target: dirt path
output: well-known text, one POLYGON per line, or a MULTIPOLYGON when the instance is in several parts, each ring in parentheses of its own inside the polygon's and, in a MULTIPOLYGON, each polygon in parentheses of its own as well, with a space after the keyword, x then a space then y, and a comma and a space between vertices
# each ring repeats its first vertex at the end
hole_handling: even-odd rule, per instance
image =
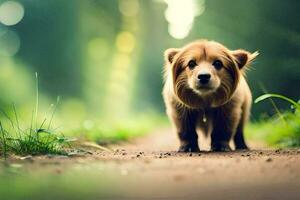
MULTIPOLYGON (((63 176, 67 174, 76 174, 75 180, 89 185, 89 190, 76 189, 71 196, 63 195, 65 199, 80 199, 82 193, 89 199, 211 199, 300 199, 300 149, 286 150, 277 150, 269 149, 256 143, 250 143, 251 148, 256 150, 242 152, 216 153, 208 151, 208 141, 201 140, 202 153, 176 153, 177 141, 176 136, 168 129, 159 131, 146 137, 138 139, 133 142, 111 147, 115 152, 91 151, 89 155, 74 158, 56 157, 47 158, 43 157, 36 157, 32 159, 18 162, 24 164, 24 169, 30 172, 48 171, 49 173, 69 180, 69 176, 63 176)), ((58 193, 56 197, 63 193, 58 193)))

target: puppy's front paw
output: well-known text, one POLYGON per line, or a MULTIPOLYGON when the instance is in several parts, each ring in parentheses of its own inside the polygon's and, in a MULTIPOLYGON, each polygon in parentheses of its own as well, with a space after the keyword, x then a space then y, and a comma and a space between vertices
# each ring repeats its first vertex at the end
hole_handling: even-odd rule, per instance
POLYGON ((181 145, 179 148, 178 152, 183 152, 181 153, 186 152, 200 152, 200 150, 198 144, 184 144, 186 145, 181 145))
POLYGON ((245 151, 249 150, 248 146, 244 144, 245 145, 236 145, 235 151, 236 150, 241 151, 245 151))
POLYGON ((212 144, 211 149, 212 151, 221 152, 225 152, 232 151, 228 143, 214 143, 216 144, 212 144))

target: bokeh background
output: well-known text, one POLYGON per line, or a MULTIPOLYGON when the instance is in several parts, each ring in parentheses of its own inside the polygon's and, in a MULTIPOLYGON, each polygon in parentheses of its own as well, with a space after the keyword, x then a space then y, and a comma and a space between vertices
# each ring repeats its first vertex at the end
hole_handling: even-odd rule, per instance
MULTIPOLYGON (((196 39, 205 38, 218 41, 232 49, 244 48, 250 51, 259 51, 260 55, 248 74, 249 83, 255 98, 266 91, 283 94, 298 101, 299 95, 300 73, 300 11, 300 1, 296 0, 277 1, 273 0, 169 0, 83 0, 22 0, 14 1, 0 0, 0 107, 6 111, 14 101, 19 112, 30 117, 35 104, 35 72, 38 73, 40 104, 47 111, 48 106, 56 102, 57 95, 61 97, 57 115, 66 125, 92 127, 95 120, 110 120, 118 122, 144 115, 164 115, 164 107, 161 94, 162 85, 163 51, 171 47, 179 47, 196 39)), ((272 114, 274 109, 270 103, 253 105, 252 120, 256 120, 265 113, 272 114)), ((284 103, 277 102, 279 108, 287 108, 284 103)))

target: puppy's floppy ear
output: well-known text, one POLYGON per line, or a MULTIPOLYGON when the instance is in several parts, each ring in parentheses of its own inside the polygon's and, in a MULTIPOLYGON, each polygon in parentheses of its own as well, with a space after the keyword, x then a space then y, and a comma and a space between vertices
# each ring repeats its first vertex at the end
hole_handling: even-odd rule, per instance
POLYGON ((257 51, 253 53, 251 53, 247 51, 240 49, 239 50, 231 51, 231 52, 235 59, 237 63, 239 68, 241 69, 245 66, 249 65, 259 54, 258 51, 257 51))
POLYGON ((169 48, 171 49, 167 49, 164 53, 165 61, 169 64, 171 64, 173 62, 174 58, 174 56, 181 50, 178 48, 169 48))

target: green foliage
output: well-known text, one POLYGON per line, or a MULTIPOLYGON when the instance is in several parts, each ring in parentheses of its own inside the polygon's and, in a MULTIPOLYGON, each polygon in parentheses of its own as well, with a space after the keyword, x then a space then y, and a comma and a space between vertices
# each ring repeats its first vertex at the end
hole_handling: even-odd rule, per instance
POLYGON ((25 155, 52 154, 62 154, 66 151, 62 148, 71 141, 67 137, 57 135, 53 129, 51 129, 52 122, 57 105, 59 101, 59 98, 57 98, 57 103, 53 110, 53 111, 47 125, 46 126, 47 120, 46 116, 40 125, 38 125, 38 112, 39 102, 38 81, 38 77, 36 72, 36 103, 34 111, 33 110, 29 127, 25 128, 21 128, 20 124, 19 119, 15 105, 13 105, 12 109, 13 117, 10 117, 5 111, 1 110, 5 118, 7 123, 3 123, 4 120, 0 120, 0 130, 1 134, 0 141, 0 151, 6 159, 8 153, 13 153, 21 155, 25 155))
POLYGON ((261 122, 255 123, 250 125, 247 132, 256 133, 253 135, 252 133, 251 137, 262 140, 266 141, 269 145, 275 145, 283 147, 295 147, 300 146, 300 104, 289 98, 282 95, 274 94, 266 94, 259 97, 255 100, 255 103, 258 103, 264 100, 272 97, 281 99, 289 102, 292 106, 293 111, 279 112, 277 116, 274 116, 269 119, 260 121, 261 122))
POLYGON ((145 135, 154 129, 161 128, 168 124, 166 117, 158 115, 148 114, 147 115, 139 116, 138 117, 124 120, 121 122, 113 122, 107 121, 100 123, 95 123, 91 121, 87 122, 80 128, 74 131, 65 134, 69 135, 76 136, 82 139, 94 141, 102 145, 120 142, 121 141, 126 141, 136 137, 145 135))
POLYGON ((32 128, 20 129, 17 119, 14 122, 10 117, 9 120, 11 124, 10 129, 5 128, 0 121, 1 141, 0 151, 4 157, 7 157, 8 153, 12 153, 20 155, 26 155, 31 154, 29 155, 50 154, 61 154, 65 153, 64 149, 63 147, 71 141, 63 136, 59 136, 54 132, 56 131, 43 127, 43 123, 39 128, 32 128))
POLYGON ((255 103, 258 103, 266 99, 274 97, 274 98, 278 98, 284 100, 288 102, 298 110, 300 110, 300 104, 289 98, 282 95, 276 94, 266 94, 259 96, 256 100, 255 98, 255 103))

